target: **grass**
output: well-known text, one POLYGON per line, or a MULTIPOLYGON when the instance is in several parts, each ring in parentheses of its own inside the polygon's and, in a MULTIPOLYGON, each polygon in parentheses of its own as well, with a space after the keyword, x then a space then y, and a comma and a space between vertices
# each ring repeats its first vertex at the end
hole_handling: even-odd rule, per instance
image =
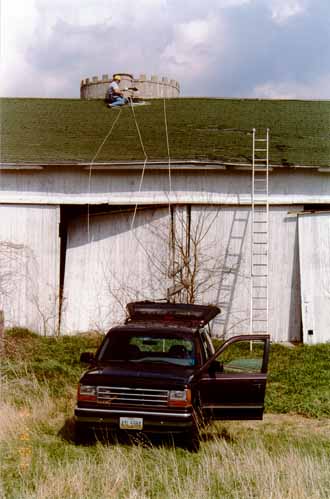
POLYGON ((135 498, 150 498, 299 499, 328 498, 330 494, 330 476, 328 463, 330 458, 329 371, 330 345, 299 346, 292 349, 277 345, 272 345, 265 417, 262 422, 220 422, 212 425, 204 431, 200 452, 195 454, 162 442, 138 442, 131 444, 76 446, 72 441, 72 416, 75 397, 76 383, 82 370, 79 361, 81 351, 95 349, 101 338, 96 335, 85 335, 56 338, 41 337, 24 330, 12 330, 6 334, 5 348, 6 354, 2 363, 2 407, 0 418, 0 439, 2 462, 2 496, 7 499, 135 498))
MULTIPOLYGON (((171 159, 192 159, 247 163, 251 161, 251 129, 256 128, 264 134, 266 127, 271 129, 270 158, 272 164, 327 166, 330 152, 329 139, 330 101, 285 101, 249 99, 171 99, 167 101, 166 110, 171 159)), ((74 162, 90 162, 109 131, 119 111, 108 109, 102 101, 82 101, 78 99, 1 99, 1 161, 6 162, 74 162)), ((168 159, 163 100, 155 99, 149 105, 136 108, 135 113, 148 159, 168 159)), ((131 160, 145 160, 131 109, 125 108, 121 112, 116 131, 104 145, 96 161, 131 160)))

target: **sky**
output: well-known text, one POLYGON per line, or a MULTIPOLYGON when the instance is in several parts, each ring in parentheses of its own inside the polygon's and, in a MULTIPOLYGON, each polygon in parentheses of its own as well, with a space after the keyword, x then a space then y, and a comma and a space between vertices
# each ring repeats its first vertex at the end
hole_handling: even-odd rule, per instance
POLYGON ((163 76, 179 81, 183 96, 330 99, 330 0, 68 0, 1 0, 1 68, 0 95, 6 97, 79 97, 80 81, 84 78, 117 72, 163 76))

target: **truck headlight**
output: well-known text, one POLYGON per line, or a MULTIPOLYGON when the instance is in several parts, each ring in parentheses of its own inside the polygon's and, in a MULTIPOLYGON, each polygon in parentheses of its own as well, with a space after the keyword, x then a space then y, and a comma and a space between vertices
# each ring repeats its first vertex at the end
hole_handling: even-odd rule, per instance
POLYGON ((187 407, 191 406, 191 391, 190 389, 186 389, 184 390, 173 390, 169 391, 168 401, 168 405, 170 406, 183 407, 187 407))
POLYGON ((78 401, 96 401, 96 386, 87 385, 79 384, 78 387, 78 401))

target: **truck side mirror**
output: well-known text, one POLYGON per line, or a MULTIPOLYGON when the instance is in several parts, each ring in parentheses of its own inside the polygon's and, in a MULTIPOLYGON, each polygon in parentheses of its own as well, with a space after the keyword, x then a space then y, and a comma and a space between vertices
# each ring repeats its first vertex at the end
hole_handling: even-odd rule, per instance
POLYGON ((212 376, 213 375, 217 372, 223 372, 224 366, 223 368, 223 363, 216 360, 214 360, 209 367, 209 372, 212 376))
POLYGON ((89 364, 94 362, 95 360, 94 354, 91 352, 83 352, 80 357, 80 362, 89 364))

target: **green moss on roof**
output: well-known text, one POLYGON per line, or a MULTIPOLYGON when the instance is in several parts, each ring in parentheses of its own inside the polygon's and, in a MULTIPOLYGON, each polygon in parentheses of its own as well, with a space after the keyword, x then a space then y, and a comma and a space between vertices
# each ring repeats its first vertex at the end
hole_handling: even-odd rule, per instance
MULTIPOLYGON (((330 164, 330 101, 309 101, 230 99, 167 99, 166 110, 171 159, 215 160, 227 162, 251 162, 251 129, 255 128, 263 134, 268 126, 271 134, 270 163, 276 164, 324 166, 330 164)), ((5 163, 15 162, 48 163, 75 162, 90 162, 109 131, 120 110, 108 109, 102 101, 84 101, 76 99, 1 99, 1 161, 5 163)), ((131 108, 122 108, 116 128, 95 159, 96 162, 145 159, 131 108)), ((134 111, 141 133, 146 152, 150 160, 167 159, 167 150, 163 100, 152 100, 150 105, 135 107, 134 111)))

